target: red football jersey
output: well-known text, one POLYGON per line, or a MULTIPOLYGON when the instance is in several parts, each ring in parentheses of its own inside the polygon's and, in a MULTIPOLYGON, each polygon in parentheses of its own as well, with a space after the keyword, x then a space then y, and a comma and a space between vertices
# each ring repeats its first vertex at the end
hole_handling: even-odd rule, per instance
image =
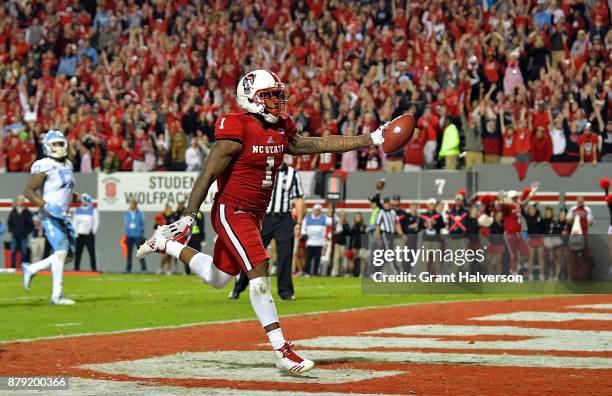
POLYGON ((283 162, 283 157, 290 139, 297 131, 292 118, 281 119, 275 124, 268 124, 264 125, 253 116, 246 113, 227 113, 217 119, 215 127, 215 136, 217 140, 227 139, 241 142, 243 146, 240 154, 222 173, 217 180, 218 192, 214 200, 244 210, 264 213, 270 200, 277 171, 283 162))

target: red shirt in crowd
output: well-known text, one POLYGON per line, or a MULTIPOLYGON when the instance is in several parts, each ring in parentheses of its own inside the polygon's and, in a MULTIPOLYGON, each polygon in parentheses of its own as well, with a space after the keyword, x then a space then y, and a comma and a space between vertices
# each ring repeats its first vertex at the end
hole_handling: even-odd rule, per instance
POLYGON ((551 121, 549 117, 549 115, 548 111, 543 111, 539 112, 535 112, 533 115, 533 130, 537 130, 538 127, 542 127, 546 129, 551 121))
POLYGON ((121 136, 117 135, 112 135, 107 139, 106 143, 106 147, 107 151, 109 151, 117 153, 118 151, 121 147, 123 139, 121 136))
POLYGON ((22 142, 21 145, 20 156, 21 154, 21 172, 30 172, 30 168, 32 164, 36 159, 36 150, 34 144, 30 142, 22 142))
POLYGON ((537 136, 534 136, 531 143, 531 155, 532 161, 537 163, 542 162, 550 162, 552 155, 552 142, 547 132, 542 137, 538 138, 537 136))
POLYGON ((486 60, 483 66, 483 69, 485 76, 490 83, 495 83, 499 81, 498 64, 495 58, 491 58, 486 60))
POLYGON ((424 162, 424 147, 427 137, 424 133, 420 139, 412 139, 404 149, 404 163, 406 164, 418 166, 422 167, 424 162))
POLYGON ((319 155, 319 160, 318 169, 323 172, 331 172, 335 170, 336 156, 338 155, 335 153, 323 153, 319 155))
POLYGON ((515 134, 510 135, 510 134, 505 133, 507 134, 503 134, 502 139, 502 155, 508 157, 512 157, 516 156, 515 134))
POLYGON ((11 146, 13 147, 8 148, 6 152, 11 154, 7 156, 7 170, 13 172, 17 172, 21 171, 23 159, 23 155, 21 151, 20 144, 15 144, 11 146))
POLYGON ((580 135, 578 140, 579 144, 584 150, 584 161, 589 162, 593 161, 594 157, 595 150, 599 142, 597 134, 592 133, 588 135, 583 133, 584 134, 580 135))
POLYGON ((516 154, 520 154, 529 153, 531 149, 531 131, 526 128, 518 128, 515 132, 515 148, 516 154))
POLYGON ((424 131, 424 135, 426 135, 426 141, 437 141, 437 128, 439 121, 438 117, 432 114, 428 117, 421 117, 417 123, 420 129, 424 131))
POLYGON ((297 169, 303 171, 307 171, 314 170, 315 167, 316 155, 310 155, 306 154, 298 157, 297 169))
POLYGON ((118 160, 119 158, 120 164, 120 170, 123 171, 132 171, 133 156, 130 150, 126 150, 126 149, 121 148, 116 152, 118 160))

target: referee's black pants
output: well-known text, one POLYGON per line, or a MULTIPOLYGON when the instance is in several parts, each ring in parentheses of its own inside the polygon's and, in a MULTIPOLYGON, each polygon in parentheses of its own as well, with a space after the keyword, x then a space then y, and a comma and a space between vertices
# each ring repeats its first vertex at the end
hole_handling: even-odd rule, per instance
POLYGON ((89 253, 91 270, 95 272, 96 270, 95 238, 95 234, 89 233, 91 234, 79 234, 76 239, 75 256, 75 262, 74 266, 76 271, 80 271, 80 267, 82 255, 84 247, 86 247, 89 253))
MULTIPOLYGON (((389 250, 393 251, 395 248, 394 243, 394 239, 396 235, 396 234, 393 233, 381 232, 381 238, 383 247, 385 250, 389 250)), ((389 262, 389 266, 390 265, 392 270, 397 274, 401 273, 400 272, 396 264, 395 259, 394 259, 389 262)))
MULTIPOLYGON (((294 295, 294 289, 291 277, 294 236, 294 230, 295 222, 289 213, 277 215, 267 214, 263 219, 261 235, 264 247, 267 247, 272 239, 276 240, 277 260, 277 283, 278 293, 280 297, 285 299, 294 295)), ((248 285, 248 278, 242 270, 237 279, 233 292, 239 294, 245 290, 248 285)))

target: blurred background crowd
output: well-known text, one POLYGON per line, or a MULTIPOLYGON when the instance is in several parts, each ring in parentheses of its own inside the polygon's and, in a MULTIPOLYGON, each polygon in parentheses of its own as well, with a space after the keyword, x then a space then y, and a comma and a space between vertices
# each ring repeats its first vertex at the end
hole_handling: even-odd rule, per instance
POLYGON ((69 138, 77 171, 199 170, 214 138, 214 123, 219 113, 237 110, 234 98, 236 83, 244 72, 257 67, 272 70, 286 83, 290 94, 289 111, 305 135, 364 134, 400 113, 411 112, 417 116, 419 132, 405 151, 386 155, 374 148, 334 156, 304 156, 293 160, 298 169, 388 170, 393 171, 427 168, 469 168, 481 162, 609 162, 612 155, 611 49, 610 10, 605 0, 418 1, 386 0, 375 1, 301 0, 296 1, 160 0, 7 0, 0 7, 0 170, 26 171, 40 153, 39 136, 50 128, 63 130, 69 138))

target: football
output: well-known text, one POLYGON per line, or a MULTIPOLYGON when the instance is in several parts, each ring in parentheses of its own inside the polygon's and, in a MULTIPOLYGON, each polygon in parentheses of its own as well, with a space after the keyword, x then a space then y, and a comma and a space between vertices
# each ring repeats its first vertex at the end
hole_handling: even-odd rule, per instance
POLYGON ((411 114, 406 114, 399 116, 390 122, 383 132, 384 140, 382 147, 386 153, 391 153, 399 150, 406 146, 414 134, 415 120, 414 116, 411 114))

